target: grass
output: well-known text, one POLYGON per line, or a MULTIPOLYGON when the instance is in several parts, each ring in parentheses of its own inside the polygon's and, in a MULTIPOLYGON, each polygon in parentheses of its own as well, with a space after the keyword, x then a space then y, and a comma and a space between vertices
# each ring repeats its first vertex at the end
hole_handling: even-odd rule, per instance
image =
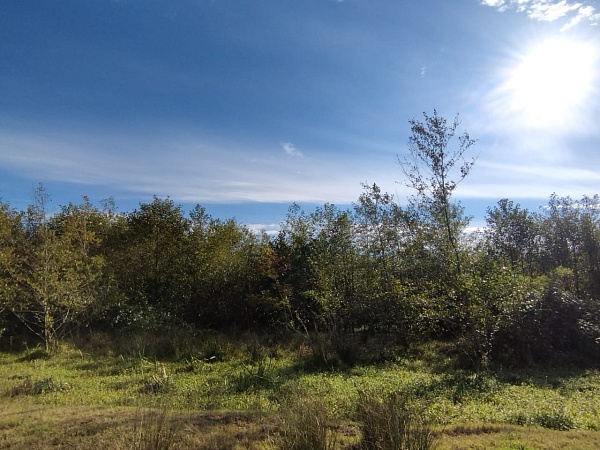
POLYGON ((37 348, 17 353, 0 353, 0 448, 68 448, 173 449, 187 448, 210 449, 341 448, 358 449, 365 432, 365 419, 356 414, 360 406, 389 408, 385 403, 369 402, 364 393, 377 392, 382 401, 392 394, 403 411, 417 411, 431 436, 435 436, 439 449, 600 449, 600 370, 499 371, 476 374, 453 369, 451 364, 435 364, 426 354, 376 366, 359 366, 335 372, 316 372, 308 370, 302 360, 303 352, 300 344, 292 343, 286 347, 263 346, 252 336, 237 344, 213 335, 202 344, 189 345, 176 356, 158 358, 147 351, 140 352, 133 348, 123 352, 90 346, 64 346, 53 356, 37 348), (291 442, 306 443, 294 448, 291 442))

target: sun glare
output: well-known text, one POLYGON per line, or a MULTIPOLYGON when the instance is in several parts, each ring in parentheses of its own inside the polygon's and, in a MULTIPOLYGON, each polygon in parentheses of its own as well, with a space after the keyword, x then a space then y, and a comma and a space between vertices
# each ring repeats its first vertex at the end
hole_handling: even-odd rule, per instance
POLYGON ((545 41, 534 47, 520 59, 510 73, 505 87, 508 91, 510 110, 518 116, 528 126, 549 127, 571 120, 578 109, 584 106, 586 99, 591 92, 594 79, 595 51, 594 47, 582 41, 552 39, 545 41))

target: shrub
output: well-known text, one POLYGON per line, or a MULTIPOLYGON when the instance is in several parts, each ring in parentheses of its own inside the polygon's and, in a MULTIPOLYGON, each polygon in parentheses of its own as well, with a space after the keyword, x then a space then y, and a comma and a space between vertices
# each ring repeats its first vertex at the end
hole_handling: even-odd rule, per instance
POLYGON ((45 378, 34 382, 30 377, 26 376, 21 384, 11 389, 8 393, 9 398, 21 395, 39 395, 51 392, 58 392, 70 389, 69 384, 64 382, 56 381, 51 377, 45 378))
POLYGON ((280 380, 278 376, 271 358, 264 358, 256 362, 256 366, 248 366, 244 367, 243 371, 237 375, 230 378, 232 388, 234 392, 239 393, 246 392, 250 390, 257 390, 265 388, 270 388, 278 384, 280 380))
POLYGON ((574 428, 574 423, 572 418, 567 414, 561 411, 555 411, 551 413, 544 413, 539 415, 535 417, 535 422, 544 428, 546 428, 561 431, 565 431, 570 430, 574 428))

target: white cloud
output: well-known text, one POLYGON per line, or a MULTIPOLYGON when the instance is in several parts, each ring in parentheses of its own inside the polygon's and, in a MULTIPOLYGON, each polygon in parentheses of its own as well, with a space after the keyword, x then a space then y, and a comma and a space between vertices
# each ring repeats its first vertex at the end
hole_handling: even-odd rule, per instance
POLYGON ((246 224, 247 228, 256 234, 261 234, 263 232, 269 236, 276 236, 280 230, 280 224, 259 224, 253 223, 251 224, 246 224))
POLYGON ((482 4, 487 5, 485 6, 495 7, 503 11, 506 7, 506 1, 504 0, 482 0, 482 4))
POLYGON ((583 6, 580 3, 568 4, 566 0, 562 0, 557 3, 550 3, 538 1, 539 2, 530 2, 530 6, 528 12, 529 17, 535 20, 552 22, 565 16, 574 11, 578 10, 583 6))
POLYGON ((597 25, 600 20, 600 13, 596 13, 594 7, 590 6, 583 6, 578 9, 577 15, 561 28, 561 31, 565 31, 573 27, 578 24, 584 20, 586 20, 592 25, 597 25))
POLYGON ((296 148, 291 142, 282 142, 281 145, 286 154, 290 156, 297 157, 303 157, 303 153, 296 148))
POLYGON ((481 4, 495 8, 500 11, 505 11, 509 9, 514 9, 518 12, 525 12, 532 20, 553 22, 560 19, 569 19, 566 25, 561 28, 562 32, 584 21, 586 21, 593 25, 597 24, 600 18, 600 14, 596 12, 594 7, 583 3, 570 0, 481 0, 481 4))

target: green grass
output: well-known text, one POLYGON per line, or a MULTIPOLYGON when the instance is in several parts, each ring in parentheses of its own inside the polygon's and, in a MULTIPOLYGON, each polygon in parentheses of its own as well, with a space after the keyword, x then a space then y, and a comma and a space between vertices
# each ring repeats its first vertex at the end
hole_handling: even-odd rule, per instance
MULTIPOLYGON (((92 347, 63 346, 57 354, 49 355, 38 348, 18 353, 0 353, 0 448, 66 448, 63 442, 69 442, 72 448, 86 447, 92 441, 97 448, 132 448, 136 433, 160 425, 171 432, 172 448, 276 448, 282 434, 294 434, 282 426, 280 420, 290 402, 299 393, 308 398, 317 399, 327 424, 319 432, 336 443, 336 448, 351 448, 360 442, 360 426, 356 420, 362 392, 376 392, 401 395, 408 405, 417 408, 439 436, 440 448, 550 449, 557 448, 584 449, 600 448, 600 370, 501 371, 478 374, 453 369, 451 364, 433 364, 427 355, 375 366, 356 367, 336 372, 311 372, 303 364, 303 349, 292 343, 286 347, 264 347, 252 338, 237 344, 215 337, 211 343, 187 349, 175 358, 154 358, 143 352, 120 353, 92 347), (160 411, 168 411, 167 422, 160 411)), ((294 418, 304 424, 304 416, 294 418)))

